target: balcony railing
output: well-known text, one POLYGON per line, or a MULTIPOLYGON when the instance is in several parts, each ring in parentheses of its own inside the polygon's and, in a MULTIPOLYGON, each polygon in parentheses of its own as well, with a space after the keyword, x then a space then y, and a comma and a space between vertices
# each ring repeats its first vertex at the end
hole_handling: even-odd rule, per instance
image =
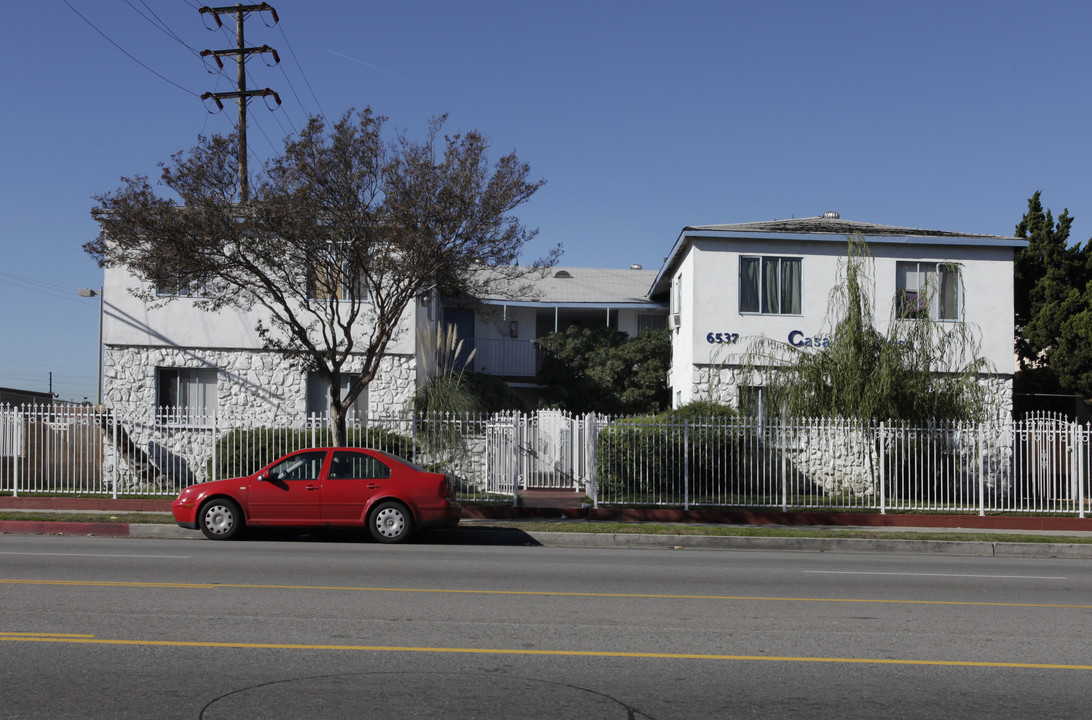
POLYGON ((537 373, 539 353, 532 340, 498 339, 494 340, 476 339, 473 344, 476 351, 471 364, 474 371, 503 376, 522 376, 531 377, 537 373))

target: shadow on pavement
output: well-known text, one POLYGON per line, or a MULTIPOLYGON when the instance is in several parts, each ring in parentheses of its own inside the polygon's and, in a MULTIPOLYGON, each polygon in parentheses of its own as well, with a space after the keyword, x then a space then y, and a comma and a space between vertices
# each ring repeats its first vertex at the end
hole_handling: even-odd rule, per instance
MULTIPOLYGON (((469 526, 450 529, 437 529, 420 531, 411 536, 404 544, 411 545, 515 546, 541 546, 534 538, 518 528, 469 526)), ((354 528, 345 529, 337 528, 297 529, 271 528, 247 528, 240 540, 271 542, 328 542, 369 544, 382 545, 370 537, 366 530, 354 528)))

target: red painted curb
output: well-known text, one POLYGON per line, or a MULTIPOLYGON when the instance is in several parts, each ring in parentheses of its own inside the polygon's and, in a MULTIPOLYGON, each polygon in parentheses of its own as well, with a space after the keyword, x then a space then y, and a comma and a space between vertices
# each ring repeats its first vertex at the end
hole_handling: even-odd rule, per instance
POLYGON ((85 510, 106 510, 114 512, 162 512, 169 513, 172 499, 126 499, 63 497, 32 497, 22 496, 18 497, 4 496, 0 498, 0 509, 18 509, 85 510))
POLYGON ((130 533, 128 523, 57 522, 44 521, 0 521, 0 533, 9 534, 71 535, 89 535, 119 537, 127 537, 130 533))

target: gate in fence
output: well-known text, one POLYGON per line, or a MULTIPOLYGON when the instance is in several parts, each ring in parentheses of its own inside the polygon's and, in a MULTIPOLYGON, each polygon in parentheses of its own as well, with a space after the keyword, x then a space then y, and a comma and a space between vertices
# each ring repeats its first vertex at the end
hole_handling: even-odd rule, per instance
POLYGON ((1014 452, 1014 475, 1022 480, 1014 488, 1022 501, 1046 510, 1063 509, 1074 504, 1081 504, 1088 496, 1088 479, 1089 459, 1088 426, 1077 425, 1058 413, 1036 412, 1026 415, 1016 434, 1014 452))
POLYGON ((504 489, 500 492, 513 492, 513 487, 541 489, 579 489, 586 484, 589 473, 586 450, 589 444, 587 433, 589 422, 587 417, 582 418, 560 411, 548 410, 529 415, 514 413, 495 416, 486 424, 489 486, 504 489))

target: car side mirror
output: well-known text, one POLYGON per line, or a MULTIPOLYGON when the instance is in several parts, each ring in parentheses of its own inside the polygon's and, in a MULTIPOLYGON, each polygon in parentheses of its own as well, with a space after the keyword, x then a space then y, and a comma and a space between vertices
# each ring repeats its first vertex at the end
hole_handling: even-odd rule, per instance
POLYGON ((266 481, 270 480, 271 476, 271 472, 269 470, 265 470, 258 475, 257 479, 260 481, 266 481))

